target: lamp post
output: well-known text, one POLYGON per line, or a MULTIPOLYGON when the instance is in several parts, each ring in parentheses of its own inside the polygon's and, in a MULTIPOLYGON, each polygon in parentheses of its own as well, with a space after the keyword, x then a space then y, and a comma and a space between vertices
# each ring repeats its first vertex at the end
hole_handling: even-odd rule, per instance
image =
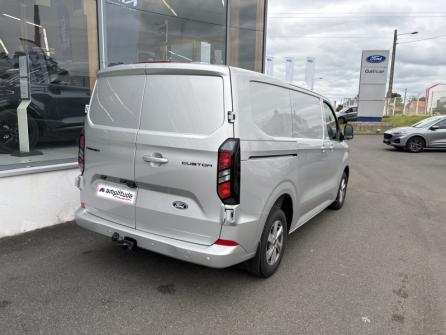
POLYGON ((394 69, 395 62, 396 48, 398 37, 398 36, 405 35, 414 35, 419 33, 416 31, 409 33, 398 34, 398 32, 396 28, 394 31, 393 45, 392 52, 392 56, 390 73, 388 90, 387 94, 387 98, 390 98, 393 91, 393 87, 394 69))

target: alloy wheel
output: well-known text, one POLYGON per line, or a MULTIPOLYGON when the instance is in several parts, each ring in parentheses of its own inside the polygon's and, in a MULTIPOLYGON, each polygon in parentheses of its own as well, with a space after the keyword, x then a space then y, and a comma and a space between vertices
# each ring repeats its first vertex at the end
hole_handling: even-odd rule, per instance
POLYGON ((411 139, 408 145, 410 150, 410 151, 414 152, 418 152, 422 150, 424 146, 423 140, 420 138, 416 137, 411 139))
POLYGON ((266 254, 266 259, 267 263, 271 266, 275 264, 280 258, 283 246, 284 227, 282 221, 276 220, 271 227, 268 237, 267 243, 266 254))
POLYGON ((339 202, 342 203, 343 203, 345 196, 347 185, 347 183, 345 178, 346 177, 342 178, 341 184, 339 190, 339 202))

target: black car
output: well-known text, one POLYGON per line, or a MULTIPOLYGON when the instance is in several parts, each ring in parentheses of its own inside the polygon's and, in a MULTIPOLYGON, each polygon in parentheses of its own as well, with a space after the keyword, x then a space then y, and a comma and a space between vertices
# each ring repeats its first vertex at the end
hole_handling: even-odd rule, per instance
MULTIPOLYGON (((55 61, 45 58, 46 69, 37 71, 30 65, 30 80, 31 102, 27 109, 28 114, 29 143, 31 148, 35 147, 40 141, 50 142, 56 140, 60 142, 73 140, 77 138, 83 125, 85 114, 85 105, 89 103, 90 91, 82 82, 87 78, 73 78, 66 70, 60 69, 55 61), (78 82, 73 84, 73 80, 78 82)), ((18 133, 17 108, 21 101, 19 79, 18 54, 11 59, 4 55, 0 59, 0 151, 9 152, 17 150, 19 141, 18 133)))

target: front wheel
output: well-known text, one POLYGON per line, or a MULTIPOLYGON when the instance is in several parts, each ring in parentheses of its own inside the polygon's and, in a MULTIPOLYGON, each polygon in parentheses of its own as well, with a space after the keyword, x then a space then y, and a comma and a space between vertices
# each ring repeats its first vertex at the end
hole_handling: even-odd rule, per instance
POLYGON ((256 257, 250 261, 249 270, 254 274, 261 277, 269 277, 277 271, 284 253, 287 239, 287 220, 285 214, 281 208, 274 206, 269 215, 263 231, 257 252, 256 257))
POLYGON ((422 151, 425 147, 425 142, 423 138, 416 136, 409 139, 406 144, 406 148, 409 152, 413 153, 417 153, 422 151))
POLYGON ((347 191, 348 177, 346 172, 344 172, 339 186, 337 195, 336 199, 330 206, 331 210, 332 209, 338 210, 342 208, 345 201, 346 191, 347 191))

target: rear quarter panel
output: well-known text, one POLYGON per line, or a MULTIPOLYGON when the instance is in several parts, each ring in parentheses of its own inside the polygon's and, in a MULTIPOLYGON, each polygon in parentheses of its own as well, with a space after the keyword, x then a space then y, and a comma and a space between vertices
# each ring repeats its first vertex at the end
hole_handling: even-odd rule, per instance
POLYGON ((234 128, 235 137, 240 138, 241 148, 241 174, 240 213, 239 222, 246 225, 241 237, 243 245, 248 252, 255 252, 259 241, 268 215, 272 207, 279 197, 284 194, 289 194, 296 205, 296 188, 292 180, 296 178, 296 141, 289 138, 277 139, 266 134, 257 127, 252 119, 250 95, 250 81, 254 80, 264 81, 264 75, 259 75, 243 70, 231 68, 231 78, 233 97, 233 110, 236 116, 234 128), (273 155, 283 155, 283 157, 264 157, 273 155))

